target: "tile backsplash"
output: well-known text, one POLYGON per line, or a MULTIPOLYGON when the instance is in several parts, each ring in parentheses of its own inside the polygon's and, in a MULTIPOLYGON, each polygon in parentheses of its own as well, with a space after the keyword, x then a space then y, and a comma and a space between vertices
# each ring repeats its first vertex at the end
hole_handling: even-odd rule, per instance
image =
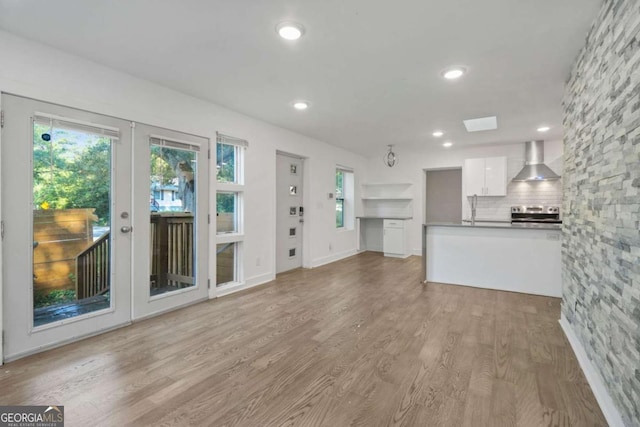
MULTIPOLYGON (((512 178, 524 167, 524 158, 507 158, 507 175, 508 181, 507 196, 499 197, 478 197, 476 218, 480 220, 510 220, 510 212, 511 206, 520 205, 545 205, 562 206, 562 179, 555 181, 525 182, 511 182, 512 178)), ((560 157, 552 162, 546 164, 555 172, 562 176, 563 166, 563 159, 560 157)), ((468 220, 471 216, 470 198, 465 199, 463 205, 463 218, 468 220)))

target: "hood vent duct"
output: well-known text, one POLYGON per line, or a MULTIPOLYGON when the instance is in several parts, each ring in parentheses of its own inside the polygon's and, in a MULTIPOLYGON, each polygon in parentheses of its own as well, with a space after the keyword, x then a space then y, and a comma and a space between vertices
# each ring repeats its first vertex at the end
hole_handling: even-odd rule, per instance
POLYGON ((525 167, 514 177, 512 181, 531 181, 554 180, 560 179, 559 175, 552 171, 549 167, 544 164, 544 141, 539 140, 537 141, 529 141, 525 142, 525 167))

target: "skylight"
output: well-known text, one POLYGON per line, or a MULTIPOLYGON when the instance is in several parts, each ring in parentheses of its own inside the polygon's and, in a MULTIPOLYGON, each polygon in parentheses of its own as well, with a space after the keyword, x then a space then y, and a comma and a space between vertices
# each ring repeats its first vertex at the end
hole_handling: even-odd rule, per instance
POLYGON ((467 131, 472 132, 484 131, 497 129, 497 118, 498 117, 494 116, 487 117, 474 119, 465 120, 463 121, 467 131))

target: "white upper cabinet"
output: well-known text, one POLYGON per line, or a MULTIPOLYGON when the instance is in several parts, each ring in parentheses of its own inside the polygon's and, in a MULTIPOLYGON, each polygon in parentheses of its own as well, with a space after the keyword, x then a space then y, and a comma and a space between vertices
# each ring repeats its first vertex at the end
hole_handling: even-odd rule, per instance
POLYGON ((507 192, 507 157, 492 157, 485 159, 485 187, 486 189, 485 196, 506 196, 507 192))
POLYGON ((484 195, 485 183, 485 159, 481 158, 479 159, 466 159, 464 164, 465 186, 467 196, 472 196, 475 194, 479 196, 484 195))
POLYGON ((506 196, 507 184, 507 157, 492 157, 490 158, 466 159, 464 165, 465 187, 466 195, 471 196, 475 195, 482 196, 506 196))

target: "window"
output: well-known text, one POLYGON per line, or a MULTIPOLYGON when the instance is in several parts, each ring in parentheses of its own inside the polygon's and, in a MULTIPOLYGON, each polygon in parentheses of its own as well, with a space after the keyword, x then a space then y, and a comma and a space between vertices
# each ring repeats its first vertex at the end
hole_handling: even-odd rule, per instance
POLYGON ((240 172, 238 166, 239 149, 240 147, 234 144, 221 142, 217 142, 216 155, 216 165, 217 181, 221 183, 239 183, 239 176, 240 172))
POLYGON ((240 139, 218 134, 216 146, 216 169, 217 183, 216 206, 216 231, 217 235, 216 262, 216 286, 222 286, 242 282, 242 266, 241 259, 243 236, 243 208, 244 181, 243 170, 244 152, 248 145, 247 141, 240 139))
POLYGON ((344 171, 337 168, 336 173, 336 190, 335 194, 336 206, 336 227, 340 228, 344 227, 344 171))
POLYGON ((232 243, 218 244, 216 246, 216 258, 217 262, 216 275, 216 281, 217 285, 233 282, 235 281, 237 276, 236 248, 237 242, 230 242, 232 243))
POLYGON ((354 229, 354 175, 352 170, 344 167, 337 167, 335 181, 336 189, 335 194, 336 208, 335 212, 336 216, 336 228, 340 228, 350 230, 354 229))
POLYGON ((237 222, 237 215, 238 193, 232 192, 217 192, 216 205, 217 217, 216 219, 217 233, 234 233, 238 232, 237 222))

